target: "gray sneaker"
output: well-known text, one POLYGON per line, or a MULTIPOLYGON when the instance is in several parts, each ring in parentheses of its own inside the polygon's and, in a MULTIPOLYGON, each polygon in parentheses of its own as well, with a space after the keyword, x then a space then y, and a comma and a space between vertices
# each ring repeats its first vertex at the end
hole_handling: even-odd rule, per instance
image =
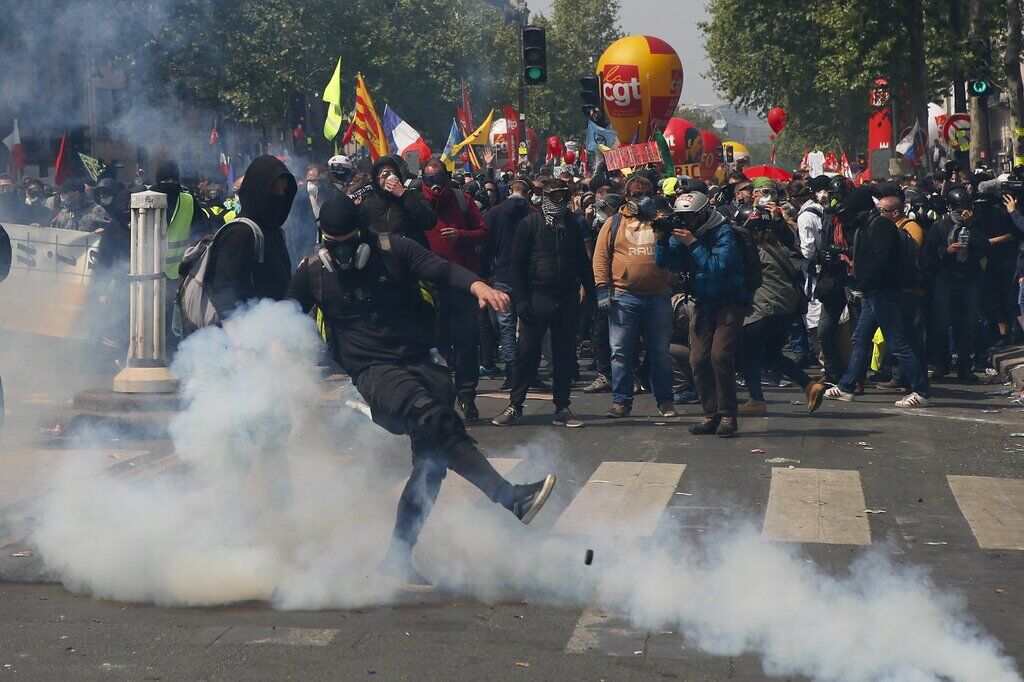
POLYGON ((571 409, 567 408, 563 408, 555 412, 552 424, 558 426, 563 426, 571 428, 582 428, 585 423, 578 419, 571 409))
POLYGON ((522 409, 510 404, 504 411, 491 420, 492 425, 502 427, 511 425, 522 416, 522 409))
POLYGON ((679 416, 671 400, 665 400, 659 402, 657 406, 659 412, 662 417, 669 418, 679 416))

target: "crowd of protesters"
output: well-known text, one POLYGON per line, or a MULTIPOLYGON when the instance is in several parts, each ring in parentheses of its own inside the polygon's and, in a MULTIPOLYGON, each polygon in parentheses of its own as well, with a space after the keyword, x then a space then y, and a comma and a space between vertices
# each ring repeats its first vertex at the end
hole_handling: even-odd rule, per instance
MULTIPOLYGON (((651 394, 654 414, 670 419, 687 405, 702 418, 689 429, 695 434, 736 435, 740 417, 768 414, 764 386, 795 387, 812 413, 827 399, 850 401, 869 390, 898 394, 897 408, 928 407, 932 382, 974 382, 986 368, 990 351, 1020 336, 1024 298, 1024 219, 1018 207, 1024 170, 996 178, 984 170, 963 174, 955 162, 921 179, 900 178, 856 184, 841 175, 812 177, 806 168, 785 183, 731 169, 719 183, 668 175, 657 165, 626 172, 555 165, 519 172, 486 169, 468 173, 434 157, 411 173, 404 159, 394 155, 356 163, 342 155, 309 167, 298 181, 280 160, 261 156, 232 188, 213 180, 182 180, 174 162, 158 164, 151 185, 71 179, 56 187, 0 175, 0 222, 104 233, 108 263, 128 255, 131 193, 148 189, 168 194, 168 279, 185 277, 188 244, 215 234, 211 281, 220 320, 249 298, 285 299, 291 272, 322 250, 321 209, 336 195, 353 199, 361 229, 386 240, 408 239, 463 268, 512 300, 507 310, 478 308, 476 296, 446 286, 421 287, 434 322, 433 357, 453 374, 457 409, 468 422, 481 418, 475 399, 481 377, 501 380, 510 402, 491 422, 506 427, 520 419, 530 392, 551 393, 556 426, 583 427, 571 408, 571 392, 610 393, 607 418, 628 417, 639 394, 651 394), (264 252, 254 259, 255 238, 240 216, 260 225, 264 252)), ((346 343, 324 332, 327 345, 346 343)))

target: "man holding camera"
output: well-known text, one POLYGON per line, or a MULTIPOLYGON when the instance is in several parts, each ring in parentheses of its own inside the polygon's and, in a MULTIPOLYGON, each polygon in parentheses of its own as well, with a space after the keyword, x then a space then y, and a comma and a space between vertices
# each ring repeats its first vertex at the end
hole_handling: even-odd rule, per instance
POLYGON ((625 183, 626 202, 619 213, 609 218, 601 230, 594 250, 593 269, 599 309, 608 313, 611 360, 613 404, 606 416, 613 418, 627 417, 631 414, 634 392, 634 350, 638 334, 643 337, 649 361, 651 386, 661 417, 676 417, 673 401, 672 361, 669 354, 670 334, 673 315, 668 284, 669 272, 657 265, 655 258, 656 235, 652 223, 657 213, 654 197, 654 183, 644 175, 636 174, 625 183))
POLYGON ((696 302, 690 329, 690 359, 698 394, 702 402, 704 418, 689 429, 693 435, 717 435, 724 438, 734 437, 738 431, 735 358, 750 298, 746 283, 743 256, 731 225, 714 207, 705 194, 683 193, 673 205, 674 228, 670 234, 659 233, 655 259, 659 266, 679 271, 688 268, 692 270, 692 292, 696 302))

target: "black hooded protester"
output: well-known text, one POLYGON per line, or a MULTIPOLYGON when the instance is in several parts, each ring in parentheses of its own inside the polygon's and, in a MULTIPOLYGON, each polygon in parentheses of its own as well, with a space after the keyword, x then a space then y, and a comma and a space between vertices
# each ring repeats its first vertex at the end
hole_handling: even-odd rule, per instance
POLYGON ((212 280, 211 299, 220 319, 224 320, 240 304, 252 299, 283 300, 287 291, 291 273, 291 263, 282 227, 288 217, 297 189, 296 180, 284 163, 274 156, 266 155, 254 160, 247 169, 239 193, 241 216, 257 223, 263 235, 263 260, 258 257, 255 235, 251 227, 240 221, 231 222, 222 228, 211 248, 211 275, 206 276, 208 282, 212 280))
POLYGON ((449 468, 480 489, 487 497, 512 512, 525 524, 530 522, 547 500, 556 480, 552 474, 533 484, 513 485, 500 475, 477 448, 454 407, 455 391, 449 370, 431 359, 433 313, 421 295, 420 280, 472 294, 480 304, 506 310, 509 298, 490 287, 470 271, 432 253, 409 238, 377 233, 368 227, 355 203, 344 194, 331 198, 321 209, 320 225, 324 238, 323 247, 301 263, 288 289, 288 298, 297 301, 305 313, 318 306, 336 341, 330 348, 335 359, 352 377, 355 386, 371 408, 373 421, 395 435, 408 435, 411 439, 413 470, 399 501, 396 523, 389 551, 380 569, 383 574, 401 582, 407 591, 428 591, 433 586, 416 571, 410 555, 449 468))
POLYGON ((406 162, 400 157, 393 154, 382 157, 372 164, 371 179, 374 189, 364 197, 358 206, 362 223, 375 232, 402 235, 412 239, 425 248, 430 249, 424 232, 433 228, 436 223, 436 218, 422 192, 406 190, 405 183, 409 178, 406 162))

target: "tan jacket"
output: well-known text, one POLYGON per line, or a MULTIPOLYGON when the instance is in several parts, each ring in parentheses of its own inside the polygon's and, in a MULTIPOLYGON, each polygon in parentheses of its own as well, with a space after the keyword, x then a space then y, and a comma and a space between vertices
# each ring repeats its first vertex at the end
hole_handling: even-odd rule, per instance
MULTIPOLYGON (((614 289, 640 295, 651 295, 665 293, 668 289, 669 271, 656 267, 654 259, 656 235, 650 224, 641 221, 623 210, 620 224, 616 236, 611 266, 611 276, 614 289)), ((609 268, 608 262, 610 225, 614 217, 607 220, 599 232, 594 252, 593 263, 595 284, 598 289, 607 288, 609 268)))

